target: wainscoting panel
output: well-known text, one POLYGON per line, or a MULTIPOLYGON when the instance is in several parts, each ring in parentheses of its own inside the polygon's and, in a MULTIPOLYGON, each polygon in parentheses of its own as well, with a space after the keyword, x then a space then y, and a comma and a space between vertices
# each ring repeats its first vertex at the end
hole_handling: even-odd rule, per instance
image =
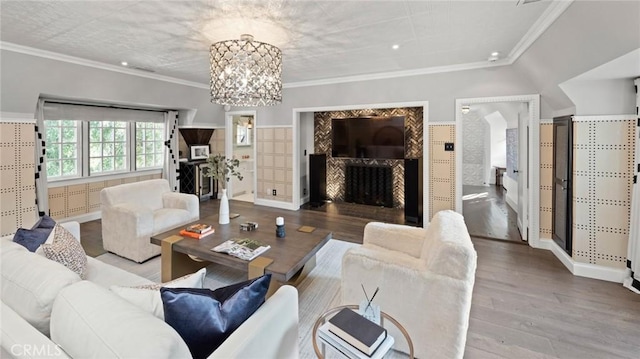
POLYGON ((256 132, 257 138, 257 193, 257 198, 271 200, 286 202, 293 202, 293 170, 292 166, 293 148, 293 130, 289 127, 276 127, 274 128, 257 128, 256 132), (274 188, 276 191, 276 196, 271 195, 274 188))
POLYGON ((34 155, 35 147, 35 131, 33 123, 24 123, 2 122, 0 126, 0 236, 10 235, 16 232, 17 228, 31 228, 37 219, 35 191, 35 159, 34 155))
POLYGON ((553 123, 542 123, 540 129, 540 216, 540 238, 552 239, 552 224, 553 202, 552 190, 553 188, 553 123))
POLYGON ((455 143, 455 125, 451 124, 441 124, 433 123, 429 125, 429 161, 430 165, 429 180, 429 194, 430 194, 428 219, 431 219, 436 212, 449 209, 455 210, 456 197, 455 196, 455 180, 456 176, 455 165, 455 151, 444 151, 444 146, 445 142, 450 142, 455 143))
POLYGON ((327 153, 327 195, 331 200, 345 201, 345 174, 347 164, 361 165, 392 166, 393 176, 393 208, 404 208, 404 160, 384 160, 336 158, 331 157, 332 152, 331 129, 331 118, 345 118, 374 115, 379 116, 405 116, 405 158, 417 158, 422 156, 423 150, 423 118, 422 107, 409 108, 371 109, 341 111, 319 112, 314 113, 314 153, 327 153))
POLYGON ((148 175, 101 181, 66 186, 50 187, 48 189, 50 217, 60 220, 100 211, 100 191, 105 188, 121 184, 131 183, 153 179, 163 178, 161 174, 148 175))
POLYGON ((625 268, 629 233, 631 197, 635 144, 635 118, 622 119, 618 117, 599 116, 595 117, 574 117, 574 164, 573 259, 578 262, 594 264, 617 268, 625 268))

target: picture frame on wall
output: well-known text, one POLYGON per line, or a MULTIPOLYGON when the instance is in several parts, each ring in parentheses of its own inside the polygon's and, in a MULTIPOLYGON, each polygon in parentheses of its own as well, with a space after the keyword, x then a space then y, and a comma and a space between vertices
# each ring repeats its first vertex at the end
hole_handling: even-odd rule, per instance
POLYGON ((205 160, 209 157, 210 153, 210 149, 209 145, 194 145, 190 146, 190 160, 205 160))

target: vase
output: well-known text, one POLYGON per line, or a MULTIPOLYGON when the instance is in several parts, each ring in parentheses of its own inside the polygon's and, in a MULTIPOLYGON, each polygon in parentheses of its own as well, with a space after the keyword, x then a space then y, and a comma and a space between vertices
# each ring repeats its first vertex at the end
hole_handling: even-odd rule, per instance
POLYGON ((229 213, 229 203, 227 195, 227 189, 222 189, 222 195, 220 200, 219 213, 219 224, 227 224, 230 222, 229 213))

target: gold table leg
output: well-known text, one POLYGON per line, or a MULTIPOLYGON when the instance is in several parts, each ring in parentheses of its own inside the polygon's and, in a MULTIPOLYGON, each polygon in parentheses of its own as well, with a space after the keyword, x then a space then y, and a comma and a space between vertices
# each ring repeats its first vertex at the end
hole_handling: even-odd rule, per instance
POLYGON ((193 273, 202 268, 207 266, 210 263, 206 261, 197 261, 185 254, 177 252, 173 250, 173 245, 183 239, 183 237, 176 235, 163 239, 161 245, 161 282, 167 282, 185 275, 193 273))

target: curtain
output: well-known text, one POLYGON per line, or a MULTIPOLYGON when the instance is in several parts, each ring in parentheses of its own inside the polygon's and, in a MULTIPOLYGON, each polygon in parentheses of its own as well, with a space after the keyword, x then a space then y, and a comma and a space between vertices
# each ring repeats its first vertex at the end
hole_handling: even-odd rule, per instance
POLYGON ((39 99, 37 104, 36 115, 35 138, 35 174, 36 204, 39 217, 49 213, 48 198, 48 186, 46 166, 45 155, 45 139, 44 114, 44 99, 39 99))
POLYGON ((640 294, 640 185, 637 180, 640 175, 640 93, 638 89, 640 86, 640 77, 634 80, 636 91, 636 112, 637 120, 635 136, 635 157, 634 174, 632 192, 631 215, 631 221, 627 259, 627 266, 630 270, 629 277, 625 279, 624 286, 637 293, 640 294))
POLYGON ((180 188, 179 178, 178 155, 178 113, 175 111, 169 111, 165 113, 165 157, 163 171, 163 177, 169 181, 170 187, 174 192, 179 192, 180 188))

